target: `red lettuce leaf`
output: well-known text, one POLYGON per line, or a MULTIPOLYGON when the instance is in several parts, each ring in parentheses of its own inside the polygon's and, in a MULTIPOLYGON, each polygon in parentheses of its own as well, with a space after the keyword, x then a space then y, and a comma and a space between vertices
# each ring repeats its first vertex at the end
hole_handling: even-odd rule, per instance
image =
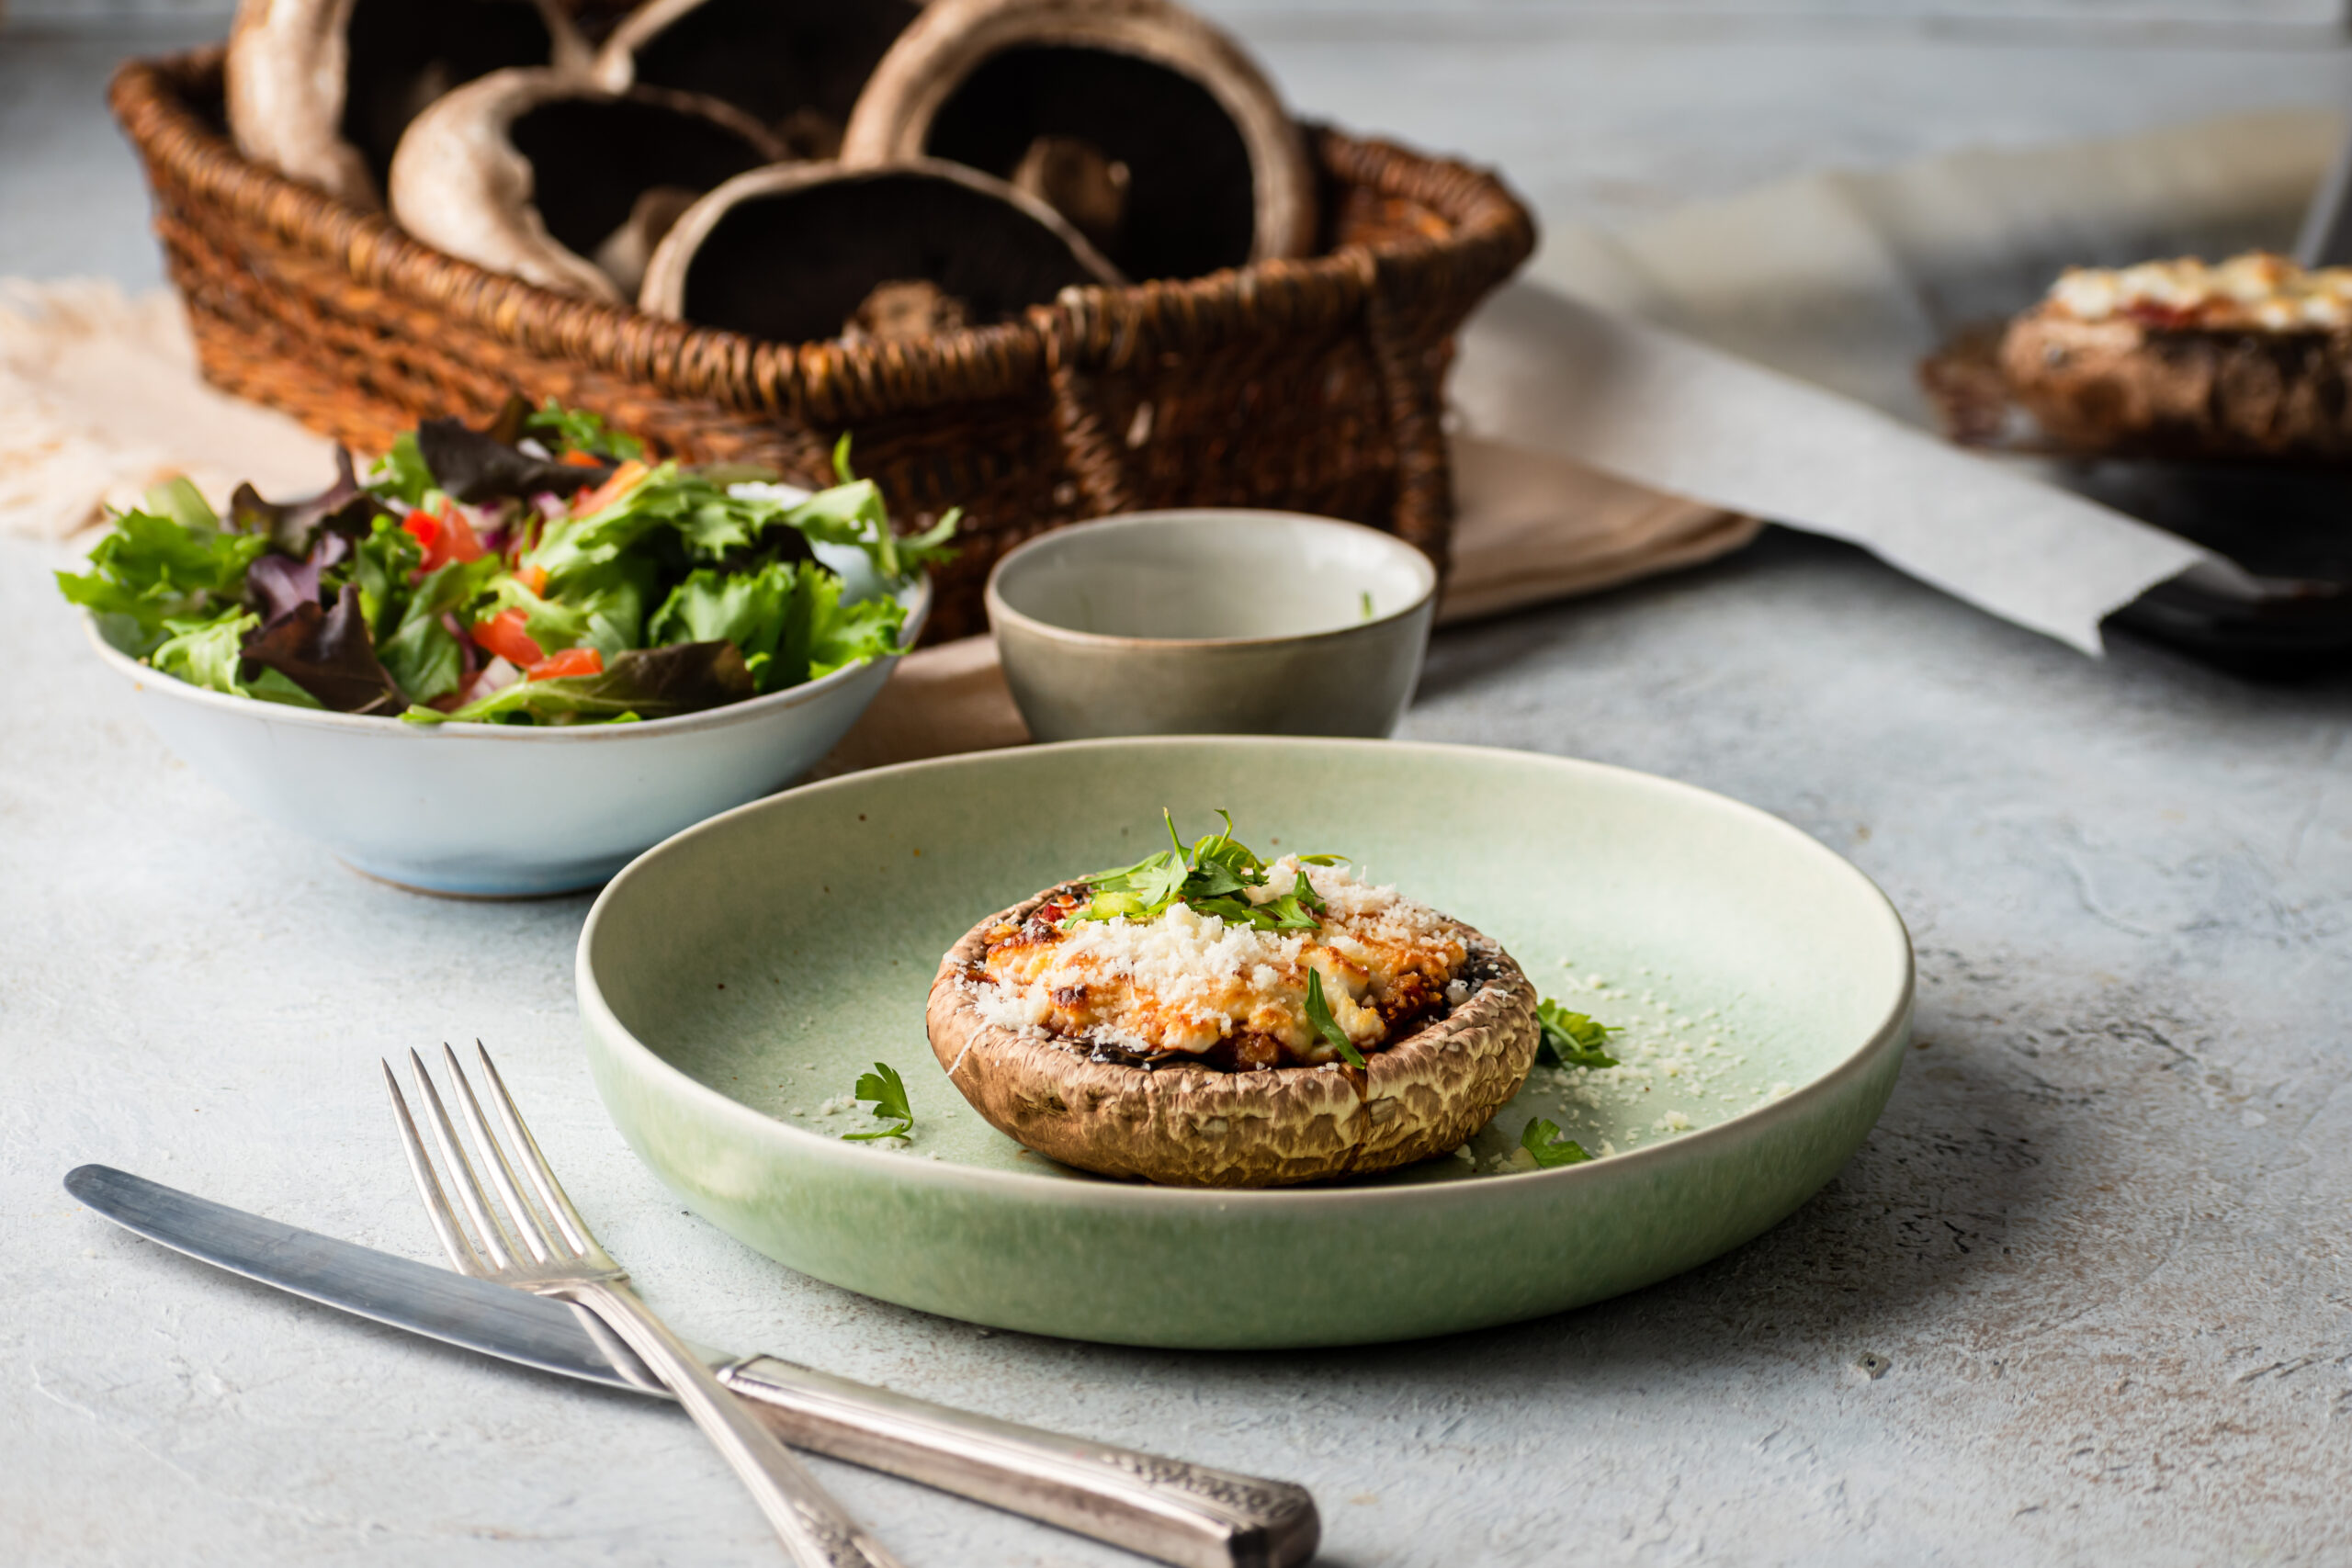
POLYGON ((581 466, 534 457, 492 434, 474 430, 456 417, 423 421, 417 431, 417 446, 437 486, 461 502, 472 503, 551 492, 564 494, 603 482, 613 471, 612 465, 581 466))
POLYGON ((406 698, 377 657, 362 615, 356 588, 346 584, 332 610, 323 609, 316 599, 296 603, 283 618, 256 629, 241 649, 244 662, 278 671, 331 711, 362 714, 393 714, 406 706, 406 698))

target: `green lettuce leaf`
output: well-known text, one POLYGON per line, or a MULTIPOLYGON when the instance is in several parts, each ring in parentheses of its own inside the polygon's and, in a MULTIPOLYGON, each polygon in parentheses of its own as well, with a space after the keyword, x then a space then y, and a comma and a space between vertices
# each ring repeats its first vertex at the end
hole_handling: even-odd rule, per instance
POLYGON ((390 449, 371 467, 365 490, 379 498, 399 500, 412 506, 421 505, 435 483, 413 433, 405 433, 396 438, 390 449))
POLYGON ((261 624, 260 615, 232 607, 209 619, 175 619, 166 624, 171 634, 148 658, 155 670, 196 686, 230 694, 248 694, 238 675, 245 635, 261 624))
POLYGON ((544 599, 511 574, 499 577, 492 586, 491 600, 477 611, 476 620, 492 617, 514 610, 521 613, 526 632, 544 653, 549 654, 582 645, 591 629, 594 621, 589 610, 544 599))
MULTIPOLYGON (((620 654, 645 646, 645 621, 662 575, 661 563, 646 555, 631 555, 582 572, 548 596, 550 634, 562 627, 561 647, 595 647, 609 664, 620 654), (578 630, 571 630, 576 616, 578 630)), ((542 641, 542 648, 553 651, 551 645, 542 641)))
POLYGON ((485 556, 470 562, 450 562, 424 576, 414 586, 393 633, 377 645, 378 658, 411 704, 425 704, 456 691, 463 677, 463 649, 442 617, 460 613, 488 591, 491 581, 504 570, 497 557, 485 556))
POLYGON ((378 517, 369 535, 358 541, 337 580, 357 587, 359 612, 373 638, 385 637, 398 625, 412 595, 411 578, 423 561, 422 546, 391 517, 378 517))
MULTIPOLYGON (((93 612, 109 643, 136 658, 149 655, 171 635, 166 621, 203 619, 242 598, 244 576, 252 562, 269 547, 262 536, 232 534, 144 510, 122 513, 88 556, 94 570, 86 574, 57 573, 58 586, 68 600, 93 612)), ((193 515, 182 496, 175 502, 182 513, 193 515)), ((162 494, 173 487, 160 487, 152 495, 173 500, 162 494)))
POLYGON ((568 450, 615 459, 642 459, 646 453, 642 443, 632 436, 612 431, 599 415, 588 411, 565 408, 550 396, 523 421, 523 429, 560 456, 568 450))
POLYGON ((724 573, 707 568, 695 570, 674 589, 647 625, 647 641, 655 645, 705 641, 729 641, 742 653, 760 690, 764 693, 794 682, 781 671, 775 656, 787 620, 796 608, 797 579, 794 568, 778 561, 753 571, 724 573))

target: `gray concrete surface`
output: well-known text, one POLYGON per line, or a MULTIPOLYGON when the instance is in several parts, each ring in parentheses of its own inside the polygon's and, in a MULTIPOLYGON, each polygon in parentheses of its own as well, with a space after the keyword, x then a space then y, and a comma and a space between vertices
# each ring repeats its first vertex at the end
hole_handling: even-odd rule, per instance
MULTIPOLYGON (((1405 1347, 1283 1357, 1149 1354, 995 1334, 861 1300, 790 1274, 680 1213, 603 1118, 578 1056, 568 962, 586 902, 450 905, 369 885, 245 814, 176 762, 137 724, 44 579, 52 551, 0 541, 0 1560, 30 1564, 774 1563, 752 1509, 674 1414, 413 1342, 219 1275, 112 1231, 57 1190, 70 1165, 99 1159, 351 1238, 424 1257, 430 1243, 393 1161, 374 1059, 441 1038, 489 1040, 584 1210, 682 1329, 997 1413, 1307 1482, 1325 1506, 1329 1564, 2340 1562, 2352 1559, 2352 1294, 2345 1221, 2352 1157, 2352 788, 2345 768, 2352 681, 2254 688, 2142 647, 2094 662, 1946 601, 1845 547, 1781 534, 1708 570, 1442 637, 1407 734, 1589 755, 1690 779, 1784 815, 1877 876, 1913 926, 1923 970, 1918 1049, 1864 1153, 1784 1226, 1710 1267, 1619 1302, 1511 1329, 1405 1347)), ((1265 41, 1300 103, 1499 159, 1548 197, 1628 211, 1821 159, 1872 161, 1979 139, 2025 140, 2341 91, 2346 57, 2332 50, 2093 52, 1820 40, 1736 55, 1728 44, 1512 46, 1279 35, 1265 41)), ((135 269, 136 183, 68 78, 94 57, 0 39, 0 270, 135 269)), ((1075 1539, 831 1465, 824 1473, 913 1568, 1133 1562, 1075 1539)))

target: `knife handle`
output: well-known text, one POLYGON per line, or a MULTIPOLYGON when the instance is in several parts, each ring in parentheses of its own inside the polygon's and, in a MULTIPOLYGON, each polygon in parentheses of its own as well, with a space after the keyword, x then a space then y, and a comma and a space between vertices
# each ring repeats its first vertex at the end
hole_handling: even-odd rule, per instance
POLYGON ((1319 1540, 1319 1518, 1310 1493, 1298 1485, 1216 1470, 963 1412, 761 1355, 716 1368, 720 1382, 753 1405, 780 1438, 794 1446, 905 1478, 1069 1529, 1184 1568, 1297 1568, 1310 1560, 1319 1540))

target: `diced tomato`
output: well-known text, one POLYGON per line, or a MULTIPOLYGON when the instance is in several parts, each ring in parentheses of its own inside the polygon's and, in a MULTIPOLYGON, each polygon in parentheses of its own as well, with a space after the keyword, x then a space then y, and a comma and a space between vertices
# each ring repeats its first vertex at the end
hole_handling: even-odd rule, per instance
POLYGON ((432 513, 413 510, 402 522, 402 527, 417 539, 424 553, 420 570, 427 573, 453 561, 466 562, 480 558, 486 551, 468 519, 452 504, 432 513))
POLYGON ((636 486, 650 471, 644 463, 632 459, 622 462, 604 483, 592 489, 586 489, 575 496, 571 508, 573 517, 584 516, 601 510, 617 501, 636 486))
POLYGON ((601 651, 592 648, 577 648, 562 651, 528 665, 526 678, 532 681, 601 673, 605 668, 601 651))
POLYGON ((470 562, 482 557, 487 551, 468 519, 452 507, 440 514, 444 526, 442 544, 447 559, 461 562, 470 562))
POLYGON ((536 596, 544 596, 549 581, 548 574, 544 568, 535 565, 525 565, 517 568, 515 574, 518 581, 536 596))
POLYGON ((521 610, 510 610, 477 623, 471 628, 472 638, 479 647, 516 665, 527 668, 537 665, 548 657, 526 629, 526 617, 521 610))
POLYGON ((591 468, 604 467, 604 461, 591 453, 575 448, 566 450, 559 460, 562 464, 591 468))

